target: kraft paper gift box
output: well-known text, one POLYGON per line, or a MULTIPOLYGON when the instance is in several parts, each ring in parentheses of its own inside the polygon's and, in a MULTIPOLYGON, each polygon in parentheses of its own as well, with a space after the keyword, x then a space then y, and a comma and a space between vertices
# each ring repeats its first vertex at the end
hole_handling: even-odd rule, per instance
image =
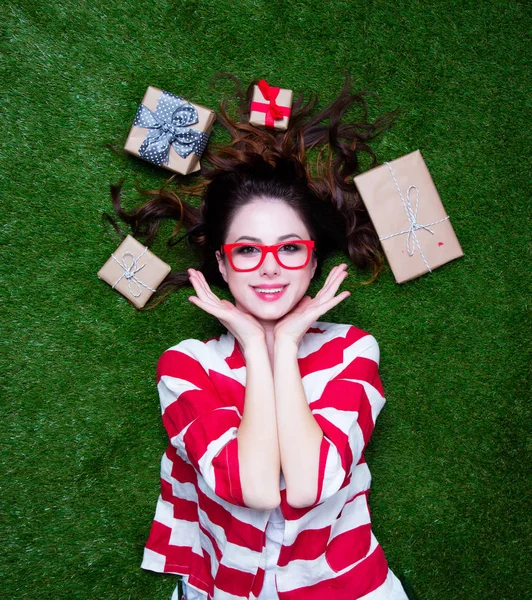
POLYGON ((420 151, 417 150, 407 155, 374 168, 353 178, 379 237, 385 254, 397 283, 402 283, 418 277, 448 262, 460 257, 464 254, 425 162, 420 151))
POLYGON ((119 292, 138 308, 142 308, 171 270, 171 267, 155 255, 145 246, 128 234, 115 252, 98 272, 98 277, 106 282, 119 292))
POLYGON ((254 86, 252 99, 250 109, 249 123, 255 125, 264 126, 281 130, 286 130, 288 126, 291 110, 293 98, 293 94, 292 90, 274 87, 269 85, 265 80, 261 80, 258 84, 254 86))
POLYGON ((197 171, 201 168, 200 159, 206 147, 211 130, 216 118, 215 112, 203 106, 189 102, 179 96, 149 85, 139 108, 124 147, 126 151, 154 164, 184 175, 197 171))

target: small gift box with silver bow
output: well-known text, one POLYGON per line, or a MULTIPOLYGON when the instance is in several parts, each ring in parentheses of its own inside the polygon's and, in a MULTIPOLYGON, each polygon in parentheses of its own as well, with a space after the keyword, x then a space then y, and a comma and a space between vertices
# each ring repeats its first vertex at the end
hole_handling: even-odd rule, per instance
POLYGON ((145 160, 172 171, 185 175, 200 170, 200 159, 206 147, 212 127, 216 118, 214 111, 200 105, 191 103, 176 95, 151 86, 147 90, 137 113, 125 145, 125 150, 145 160))
POLYGON ((426 164, 419 150, 397 159, 383 164, 355 177, 354 181, 365 204, 397 283, 402 283, 418 277, 464 255, 426 164))
POLYGON ((119 292, 138 308, 142 308, 171 270, 170 266, 156 256, 147 248, 130 235, 127 235, 119 247, 99 271, 97 275, 119 292))

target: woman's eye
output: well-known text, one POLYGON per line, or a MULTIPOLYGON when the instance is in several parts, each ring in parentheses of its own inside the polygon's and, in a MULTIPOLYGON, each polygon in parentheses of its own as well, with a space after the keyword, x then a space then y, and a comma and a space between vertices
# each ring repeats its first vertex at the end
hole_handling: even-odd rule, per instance
POLYGON ((298 251, 301 249, 300 245, 296 244, 286 244, 280 248, 280 251, 284 252, 293 253, 298 251))
POLYGON ((250 254, 256 252, 260 252, 260 249, 255 246, 245 246, 237 248, 237 252, 240 254, 250 254))

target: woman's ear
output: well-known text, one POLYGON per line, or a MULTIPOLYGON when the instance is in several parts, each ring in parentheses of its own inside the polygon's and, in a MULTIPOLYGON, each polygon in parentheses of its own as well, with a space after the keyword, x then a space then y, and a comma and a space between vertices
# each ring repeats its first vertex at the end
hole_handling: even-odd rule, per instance
POLYGON ((215 253, 218 264, 219 270, 225 282, 227 282, 227 278, 225 261, 220 252, 218 249, 215 253))
POLYGON ((311 279, 313 278, 317 267, 317 259, 314 253, 313 253, 311 261, 312 269, 311 279))

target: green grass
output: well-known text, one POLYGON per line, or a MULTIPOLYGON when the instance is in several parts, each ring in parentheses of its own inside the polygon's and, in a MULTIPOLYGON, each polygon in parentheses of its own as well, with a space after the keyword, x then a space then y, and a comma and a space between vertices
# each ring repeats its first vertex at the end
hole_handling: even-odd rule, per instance
MULTIPOLYGON (((388 398, 366 455, 373 475, 371 502, 374 531, 396 575, 405 574, 422 600, 521 600, 529 595, 529 559, 526 554, 530 525, 526 467, 530 464, 529 353, 527 253, 530 240, 528 233, 530 89, 530 6, 525 2, 448 0, 351 2, 281 1, 55 1, 51 3, 24 0, 2 4, 3 41, 1 114, 2 274, 3 297, 2 514, 1 596, 6 599, 168 600, 177 578, 145 572, 138 567, 158 496, 159 461, 166 444, 155 385, 155 364, 163 350, 187 337, 206 339, 224 331, 220 323, 188 302, 189 289, 173 294, 153 311, 140 312, 95 275, 121 240, 99 220, 102 212, 112 210, 108 186, 125 176, 125 206, 130 208, 142 202, 133 185, 159 186, 169 173, 132 157, 112 155, 104 144, 122 146, 146 87, 152 84, 213 108, 230 86, 208 87, 212 74, 231 70, 245 83, 259 76, 296 92, 319 91, 323 102, 331 101, 342 85, 344 68, 350 70, 357 88, 378 92, 382 103, 371 102, 372 117, 400 105, 402 118, 374 145, 382 162, 421 148, 466 256, 414 281, 397 286, 389 270, 370 286, 354 285, 368 274, 353 272, 344 286, 353 295, 322 319, 352 323, 373 333, 381 345, 381 374, 388 398)), ((173 224, 166 223, 152 250, 176 269, 198 265, 185 248, 175 251, 164 246, 173 224)), ((317 292, 329 269, 345 257, 331 256, 310 292, 317 292)))

